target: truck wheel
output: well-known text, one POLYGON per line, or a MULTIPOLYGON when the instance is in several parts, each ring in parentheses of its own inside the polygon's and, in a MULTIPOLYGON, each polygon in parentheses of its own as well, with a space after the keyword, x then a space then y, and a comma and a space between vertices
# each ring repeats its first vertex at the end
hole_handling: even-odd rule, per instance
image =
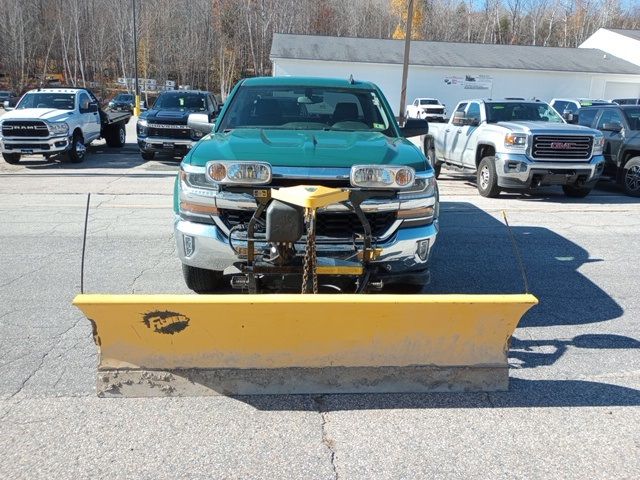
POLYGON ((574 185, 563 185, 562 188, 564 193, 567 197, 576 198, 583 198, 587 196, 591 192, 592 188, 586 187, 581 187, 574 185))
POLYGON ((155 156, 155 152, 146 152, 142 151, 141 154, 142 158, 145 160, 153 160, 155 156))
POLYGON ((14 165, 19 163, 21 158, 21 154, 17 153, 3 153, 2 155, 4 160, 8 163, 14 165))
POLYGON ((479 164, 477 172, 477 188, 481 196, 492 198, 498 197, 500 193, 500 189, 497 183, 497 176, 495 168, 495 157, 492 156, 488 157, 484 157, 479 164))
POLYGON ((182 265, 183 274, 187 287, 197 293, 201 294, 210 293, 220 289, 223 284, 223 272, 203 269, 183 264, 182 265))
POLYGON ((439 178, 441 172, 442 164, 442 163, 437 160, 435 156, 435 150, 433 146, 434 145, 430 143, 429 145, 428 143, 427 155, 431 163, 431 165, 434 170, 436 180, 438 178, 439 178))
POLYGON ((63 162, 72 163, 79 163, 83 161, 86 153, 86 147, 82 136, 79 132, 75 132, 73 136, 72 143, 70 149, 66 153, 62 155, 63 162))
POLYGON ((623 177, 624 187, 625 191, 628 195, 636 197, 640 197, 640 157, 634 157, 627 162, 624 168, 624 173, 623 177))
POLYGON ((118 148, 123 147, 126 141, 126 131, 125 126, 121 123, 117 123, 119 124, 114 125, 107 129, 105 137, 106 142, 108 147, 113 148, 118 148))

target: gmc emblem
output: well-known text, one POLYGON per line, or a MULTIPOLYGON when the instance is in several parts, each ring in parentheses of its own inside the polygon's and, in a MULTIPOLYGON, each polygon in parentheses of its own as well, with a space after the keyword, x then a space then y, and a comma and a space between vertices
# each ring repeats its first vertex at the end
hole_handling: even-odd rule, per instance
POLYGON ((565 142, 554 142, 550 145, 552 149, 560 149, 564 150, 573 148, 575 146, 573 143, 565 142))

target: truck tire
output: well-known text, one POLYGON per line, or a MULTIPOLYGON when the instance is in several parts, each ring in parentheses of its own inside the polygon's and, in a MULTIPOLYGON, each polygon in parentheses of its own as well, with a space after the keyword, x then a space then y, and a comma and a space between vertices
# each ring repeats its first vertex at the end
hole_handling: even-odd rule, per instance
POLYGON ((500 192, 497 181, 497 174, 495 168, 495 157, 492 156, 482 158, 477 170, 477 188, 481 196, 491 198, 495 198, 499 196, 500 192))
POLYGON ((197 293, 202 294, 215 292, 221 288, 223 284, 223 272, 203 269, 182 264, 183 275, 187 287, 197 293))
POLYGON ((126 130, 124 124, 120 123, 107 127, 105 134, 106 145, 110 148, 120 148, 124 146, 126 141, 126 130))
POLYGON ((84 144, 84 140, 80 132, 75 132, 72 139, 72 143, 70 149, 62 155, 62 161, 66 163, 79 163, 83 161, 86 153, 86 147, 84 144))
POLYGON ((141 151, 141 155, 144 161, 145 160, 153 160, 155 156, 155 152, 147 152, 141 151))
POLYGON ((640 197, 640 156, 631 158, 624 166, 623 179, 623 186, 626 193, 631 196, 640 197))
POLYGON ((14 165, 19 163, 21 158, 21 154, 17 153, 3 153, 2 155, 4 160, 8 163, 14 165))
POLYGON ((567 197, 574 198, 583 198, 587 196, 591 192, 592 188, 590 187, 584 187, 573 185, 563 185, 562 188, 564 193, 567 197))
POLYGON ((441 171, 442 163, 437 160, 435 154, 435 150, 433 145, 430 141, 427 145, 426 153, 431 162, 431 165, 434 170, 435 178, 439 178, 441 171))

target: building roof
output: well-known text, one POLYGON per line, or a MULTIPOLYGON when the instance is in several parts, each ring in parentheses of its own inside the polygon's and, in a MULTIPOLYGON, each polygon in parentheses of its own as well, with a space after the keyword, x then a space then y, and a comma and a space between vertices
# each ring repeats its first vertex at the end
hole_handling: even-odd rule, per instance
MULTIPOLYGON (((596 49, 484 44, 420 41, 411 41, 410 65, 473 68, 492 68, 524 70, 626 74, 640 75, 640 67, 596 49)), ((270 57, 274 59, 289 59, 396 64, 401 64, 403 60, 404 40, 284 34, 275 33, 273 39, 270 57)))
POLYGON ((624 29, 607 29, 618 34, 631 38, 635 40, 640 40, 640 30, 624 29))

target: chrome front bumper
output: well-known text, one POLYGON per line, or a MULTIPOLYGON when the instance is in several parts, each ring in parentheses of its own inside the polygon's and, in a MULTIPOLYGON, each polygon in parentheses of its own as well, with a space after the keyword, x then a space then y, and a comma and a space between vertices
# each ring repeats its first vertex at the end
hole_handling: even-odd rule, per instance
MULTIPOLYGON (((184 220, 176 216, 175 223, 175 236, 179 258, 184 264, 205 269, 223 271, 239 260, 230 246, 228 237, 224 231, 217 225, 198 223, 184 220), (192 242, 193 253, 186 255, 185 248, 185 236, 191 237, 188 242, 192 242)), ((378 242, 376 246, 383 249, 381 256, 373 263, 382 267, 386 275, 405 274, 425 270, 439 229, 438 220, 426 226, 398 228, 393 235, 382 242, 378 242), (422 260, 417 253, 418 241, 429 240, 428 254, 422 260)), ((325 243, 318 239, 317 250, 318 256, 344 259, 353 258, 355 253, 353 243, 349 241, 330 243, 325 243)), ((304 241, 296 243, 296 250, 304 252, 304 241)), ((259 251, 268 247, 263 243, 257 243, 255 248, 259 251)), ((236 247, 243 247, 247 245, 241 242, 235 242, 236 247)))
POLYGON ((186 151, 190 150, 197 141, 189 139, 178 139, 163 137, 138 137, 138 142, 139 148, 143 151, 149 152, 154 151, 154 152, 165 151, 182 150, 186 151))
POLYGON ((587 187, 596 183, 604 170, 604 158, 601 154, 593 156, 590 161, 581 162, 563 161, 532 161, 526 154, 496 153, 496 169, 498 185, 503 188, 529 188, 541 185, 564 185, 579 182, 587 187))
POLYGON ((70 148, 71 142, 69 138, 62 136, 63 137, 39 138, 32 138, 26 137, 22 138, 11 137, 13 138, 3 137, 0 138, 0 152, 5 153, 32 154, 52 154, 64 152, 70 148))

